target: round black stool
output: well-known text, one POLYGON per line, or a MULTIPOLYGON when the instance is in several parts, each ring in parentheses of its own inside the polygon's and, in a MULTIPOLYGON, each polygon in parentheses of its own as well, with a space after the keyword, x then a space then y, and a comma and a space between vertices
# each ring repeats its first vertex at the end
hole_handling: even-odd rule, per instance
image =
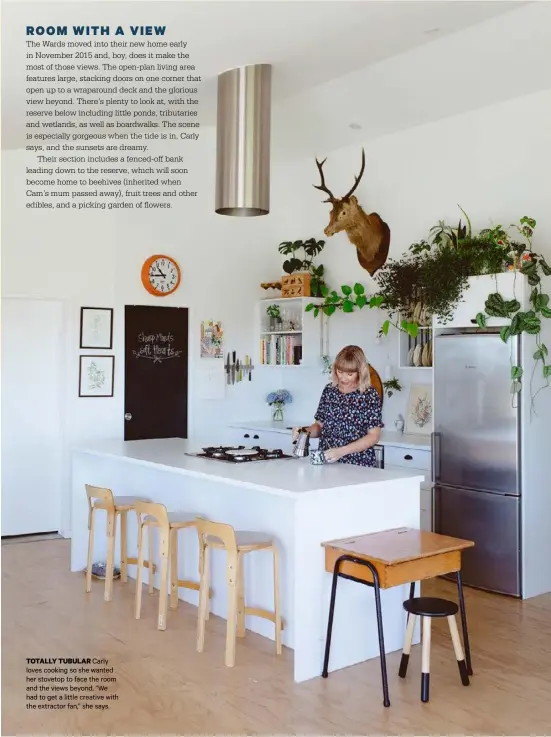
POLYGON ((403 604, 404 609, 408 612, 408 619, 405 640, 399 670, 399 676, 405 678, 407 670, 415 624, 417 616, 421 616, 422 634, 422 663, 421 702, 429 702, 430 662, 431 624, 432 617, 447 617, 451 637, 459 669, 462 684, 467 687, 470 683, 465 660, 455 617, 458 611, 458 605, 451 601, 439 598, 425 597, 407 599, 403 604))

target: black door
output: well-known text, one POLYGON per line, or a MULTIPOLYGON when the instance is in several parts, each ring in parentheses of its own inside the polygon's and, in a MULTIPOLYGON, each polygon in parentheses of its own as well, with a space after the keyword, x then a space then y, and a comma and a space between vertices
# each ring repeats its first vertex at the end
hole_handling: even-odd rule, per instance
POLYGON ((125 310, 125 440, 149 439, 174 437, 187 438, 188 426, 188 308, 126 305, 125 310))

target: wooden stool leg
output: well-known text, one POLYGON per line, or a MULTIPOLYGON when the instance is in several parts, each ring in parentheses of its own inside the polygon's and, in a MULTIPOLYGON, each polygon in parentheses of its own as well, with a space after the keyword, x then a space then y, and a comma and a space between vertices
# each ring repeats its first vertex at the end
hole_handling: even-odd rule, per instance
POLYGON ((245 637, 246 632, 245 623, 245 602, 244 579, 244 555, 239 553, 238 552, 237 559, 238 574, 237 577, 237 605, 238 609, 237 618, 237 637, 245 637))
POLYGON ((113 581, 114 557, 115 547, 116 521, 116 515, 114 511, 107 511, 107 561, 104 600, 107 601, 112 601, 113 581))
POLYGON ((168 526, 159 528, 160 544, 161 567, 160 578, 160 596, 159 603, 158 626, 158 630, 166 630, 167 601, 168 597, 169 559, 170 539, 170 530, 168 526))
POLYGON ((87 560, 86 581, 86 591, 87 593, 91 591, 91 581, 93 560, 94 538, 94 523, 95 519, 94 508, 92 508, 89 513, 89 529, 88 552, 87 560))
POLYGON ((228 610, 225 665, 232 668, 235 664, 236 634, 238 595, 237 579, 238 571, 238 554, 233 553, 228 553, 227 568, 228 598, 228 610))
POLYGON ((140 620, 142 592, 142 585, 144 562, 144 528, 138 516, 138 557, 136 581, 135 602, 135 618, 140 620))
POLYGON ((148 535, 148 588, 149 594, 153 594, 154 590, 154 577, 153 568, 154 570, 153 561, 154 557, 153 546, 153 525, 147 525, 148 535))
POLYGON ((204 575, 206 580, 207 592, 207 598, 204 613, 204 619, 209 621, 210 615, 210 570, 211 558, 210 560, 211 552, 207 545, 204 550, 204 575))
POLYGON ((208 558, 208 546, 204 545, 200 543, 202 551, 200 562, 200 566, 202 566, 202 570, 200 578, 199 603, 198 610, 197 635, 197 651, 202 652, 204 647, 205 627, 205 621, 208 615, 209 597, 209 581, 208 558))
POLYGON ((170 601, 170 605, 171 609, 176 609, 178 605, 178 531, 175 527, 170 530, 170 566, 171 578, 170 601))
POLYGON ((123 510, 120 514, 121 549, 121 581, 125 583, 128 581, 127 568, 127 511, 123 510))
POLYGON ((449 627, 454 649, 455 654, 457 661, 461 679, 463 685, 467 687, 470 683, 467 666, 464 656, 459 636, 456 620, 454 615, 447 617, 449 627))
POLYGON ((416 620, 417 619, 416 615, 408 614, 406 633, 398 674, 402 678, 406 677, 413 637, 416 620))
POLYGON ((281 612, 280 589, 279 555, 279 551, 275 544, 272 548, 273 560, 274 582, 274 604, 275 626, 276 655, 282 655, 282 623, 281 612))
POLYGON ((425 703, 429 701, 430 677, 430 660, 431 638, 431 617, 421 616, 422 628, 422 670, 421 693, 421 701, 425 703))

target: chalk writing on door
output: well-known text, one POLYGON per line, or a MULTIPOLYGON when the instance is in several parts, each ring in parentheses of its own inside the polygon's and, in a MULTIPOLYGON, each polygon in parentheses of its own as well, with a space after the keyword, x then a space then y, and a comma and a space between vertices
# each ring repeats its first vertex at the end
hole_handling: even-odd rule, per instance
POLYGON ((156 362, 160 362, 170 359, 177 358, 182 354, 183 350, 176 350, 172 345, 175 339, 171 332, 165 334, 161 332, 147 334, 141 331, 137 338, 138 345, 138 349, 132 351, 133 355, 138 359, 147 359, 156 362))

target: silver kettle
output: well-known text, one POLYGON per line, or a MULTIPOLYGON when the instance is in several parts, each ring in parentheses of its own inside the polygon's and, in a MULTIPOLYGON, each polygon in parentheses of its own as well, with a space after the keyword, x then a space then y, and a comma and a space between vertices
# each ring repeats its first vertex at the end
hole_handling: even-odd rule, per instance
POLYGON ((295 447, 293 450, 293 455, 296 457, 305 457, 309 455, 309 449, 310 435, 309 431, 304 428, 301 428, 295 440, 294 441, 295 447))

